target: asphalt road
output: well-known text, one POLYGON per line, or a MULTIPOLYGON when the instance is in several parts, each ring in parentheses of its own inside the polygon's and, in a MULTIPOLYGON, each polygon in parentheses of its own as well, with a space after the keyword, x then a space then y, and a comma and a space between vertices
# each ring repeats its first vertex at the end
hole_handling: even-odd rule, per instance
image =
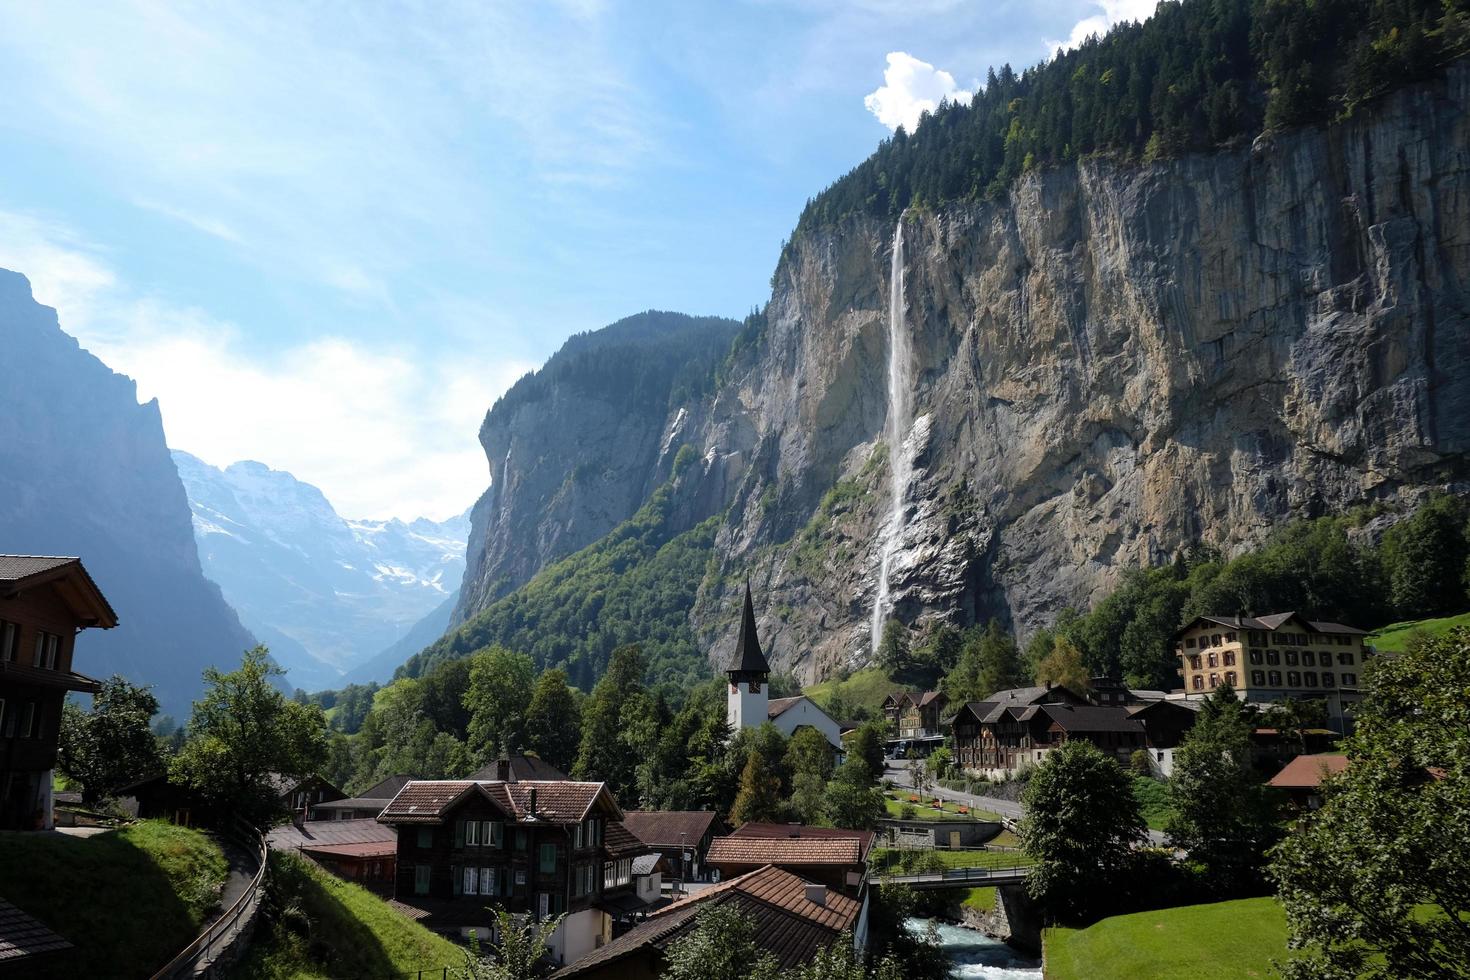
MULTIPOLYGON (((971 807, 989 811, 1010 819, 1019 820, 1023 814, 1023 808, 1019 802, 955 791, 936 785, 927 792, 941 799, 962 803, 971 807)), ((888 758, 885 762, 885 777, 898 786, 911 787, 907 760, 888 758)), ((1156 846, 1162 846, 1166 843, 1164 833, 1154 830, 1148 830, 1149 841, 1156 846)))

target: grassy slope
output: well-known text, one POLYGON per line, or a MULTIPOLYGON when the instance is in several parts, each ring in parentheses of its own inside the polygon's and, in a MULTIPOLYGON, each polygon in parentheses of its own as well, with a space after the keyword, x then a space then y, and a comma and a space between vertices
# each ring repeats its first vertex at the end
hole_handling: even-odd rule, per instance
POLYGON ((1145 776, 1133 776, 1133 792, 1149 829, 1162 831, 1173 812, 1167 784, 1145 776))
MULTIPOLYGON (((958 813, 959 805, 950 801, 944 801, 942 812, 924 804, 909 803, 915 810, 912 819, 923 820, 949 821, 970 819, 984 821, 1001 822, 998 815, 982 809, 974 808, 967 814, 958 813)), ((903 819, 902 810, 912 793, 907 791, 895 791, 885 797, 885 805, 889 816, 896 819, 903 819)))
MULTIPOLYGON (((1030 865, 1032 861, 1019 851, 961 850, 949 850, 938 849, 923 852, 922 861, 936 863, 936 869, 1004 869, 1030 865)), ((901 873, 909 869, 902 867, 903 857, 908 856, 913 857, 916 852, 883 848, 874 848, 870 861, 871 866, 875 873, 901 873)))
POLYGON ((339 977, 386 977, 415 971, 464 966, 466 956, 461 948, 394 911, 385 901, 361 887, 342 881, 292 854, 272 854, 272 900, 267 907, 275 908, 283 898, 286 905, 298 907, 305 917, 293 916, 289 926, 273 921, 263 924, 246 956, 232 972, 232 976, 254 980, 339 977))
POLYGON ((1274 898, 1256 898, 1124 915, 1102 920, 1085 929, 1050 928, 1044 935, 1047 980, 1135 980, 1146 977, 1216 980, 1222 978, 1278 977, 1270 961, 1286 957, 1286 925, 1283 911, 1274 898))
POLYGON ((851 703, 868 708, 872 717, 881 717, 880 707, 887 695, 900 688, 900 684, 892 680, 878 667, 868 667, 855 672, 844 681, 828 680, 803 688, 803 693, 825 708, 834 694, 839 688, 851 703))
POLYGON ((1367 642, 1379 650, 1388 651, 1400 651, 1404 650, 1409 638, 1417 632, 1421 632, 1430 636, 1440 636, 1457 627, 1470 627, 1470 611, 1456 616, 1412 621, 1405 621, 1388 625, 1370 634, 1367 638, 1367 642))
POLYGON ((207 912, 216 905, 219 889, 227 874, 227 863, 217 843, 200 832, 158 821, 144 821, 119 830, 84 839, 58 834, 0 834, 0 895, 52 928, 77 946, 25 971, 27 977, 148 977, 193 939, 207 912))

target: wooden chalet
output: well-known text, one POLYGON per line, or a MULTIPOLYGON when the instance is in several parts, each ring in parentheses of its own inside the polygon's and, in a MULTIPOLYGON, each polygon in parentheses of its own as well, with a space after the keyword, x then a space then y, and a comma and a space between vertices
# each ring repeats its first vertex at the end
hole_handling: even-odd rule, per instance
POLYGON ((752 822, 743 825, 731 834, 712 840, 707 859, 709 865, 722 880, 736 877, 767 865, 772 865, 853 896, 860 896, 865 884, 868 858, 876 835, 872 832, 810 827, 791 824, 752 822))
POLYGON ((414 780, 406 784, 376 819, 397 829, 397 862, 393 894, 401 908, 438 932, 492 936, 494 919, 489 905, 541 918, 564 916, 548 945, 556 963, 570 962, 614 938, 616 923, 634 916, 633 860, 651 850, 621 825, 623 813, 604 783, 561 781, 414 780))
POLYGON ((274 850, 295 852, 310 859, 337 876, 362 885, 381 894, 391 894, 396 871, 397 833, 393 827, 377 822, 375 814, 370 818, 334 819, 291 822, 273 828, 267 835, 267 843, 274 850))
POLYGON ((100 682, 72 670, 75 639, 86 628, 111 629, 119 619, 78 558, 0 555, 0 829, 50 829, 53 823, 52 787, 63 701, 69 692, 97 693, 100 682))
POLYGON ((356 796, 316 802, 311 808, 310 819, 315 822, 327 820, 355 820, 376 818, 399 791, 414 778, 407 775, 394 775, 383 780, 356 796))
POLYGON ((962 768, 993 778, 1006 778, 1024 766, 1039 764, 1047 752, 1072 739, 1084 739, 1125 764, 1133 752, 1148 745, 1144 724, 1131 716, 1127 707, 1094 705, 1064 687, 1034 687, 1001 692, 986 702, 971 702, 961 707, 952 721, 956 758, 962 768))
POLYGON ((1322 805, 1322 785, 1325 780, 1346 770, 1349 764, 1348 756, 1338 753, 1325 753, 1312 755, 1300 755, 1293 759, 1278 773, 1268 781, 1268 785, 1282 792, 1288 799, 1292 807, 1300 811, 1315 810, 1322 805))
POLYGON ((627 811, 624 816, 624 826, 650 848, 665 857, 671 877, 679 881, 708 881, 707 855, 712 839, 728 829, 717 813, 710 811, 627 811))
POLYGON ((775 959, 783 975, 809 962, 818 952, 838 941, 852 941, 861 948, 867 944, 867 903, 794 874, 769 865, 725 881, 652 913, 645 922, 552 975, 555 980, 649 980, 664 974, 667 948, 694 930, 701 910, 714 907, 733 907, 753 921, 757 943, 775 959))

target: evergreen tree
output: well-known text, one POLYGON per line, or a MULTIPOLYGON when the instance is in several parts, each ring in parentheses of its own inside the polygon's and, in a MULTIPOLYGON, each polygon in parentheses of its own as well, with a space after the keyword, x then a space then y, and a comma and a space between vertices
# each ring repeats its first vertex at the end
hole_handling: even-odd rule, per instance
POLYGON ((854 751, 837 769, 827 787, 825 807, 827 816, 834 827, 855 830, 870 830, 875 828, 878 820, 886 816, 886 805, 882 791, 866 762, 854 751))
POLYGON ((738 826, 751 822, 767 822, 779 819, 783 805, 779 776, 767 769, 759 752, 750 751, 742 772, 740 787, 730 813, 730 822, 738 826))
POLYGON ((1389 578, 1390 598, 1400 618, 1409 619, 1456 611, 1464 605, 1467 552, 1465 533, 1465 508, 1459 500, 1439 495, 1422 506, 1410 517, 1386 531, 1383 541, 1384 559, 1389 578))
POLYGON ((1247 709, 1228 685, 1218 688, 1203 705, 1194 724, 1177 749, 1168 795, 1174 812, 1166 826, 1170 844, 1187 852, 1191 860, 1202 865, 1212 885, 1224 894, 1245 893, 1259 882, 1265 851, 1276 839, 1274 809, 1252 764, 1251 719, 1247 709))
POLYGON ((536 682, 526 714, 526 747, 562 771, 569 771, 575 762, 580 735, 580 708, 575 691, 568 685, 566 672, 558 667, 542 673, 536 682))
POLYGON ((643 665, 641 650, 637 645, 628 645, 614 650, 607 672, 597 683, 584 705, 581 743, 572 774, 574 778, 605 781, 619 800, 633 800, 636 795, 636 767, 638 761, 623 738, 624 708, 646 693, 642 685, 643 665))

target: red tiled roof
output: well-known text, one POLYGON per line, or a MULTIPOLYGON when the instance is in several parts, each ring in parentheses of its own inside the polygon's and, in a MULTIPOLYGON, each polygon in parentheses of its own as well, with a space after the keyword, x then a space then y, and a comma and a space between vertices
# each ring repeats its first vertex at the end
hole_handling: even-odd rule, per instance
POLYGON ((824 887, 822 903, 812 902, 807 896, 807 882, 793 874, 768 866, 728 880, 654 912, 645 923, 552 975, 557 978, 572 977, 639 952, 660 952, 695 927, 699 909, 732 903, 753 920, 758 943, 774 956, 782 970, 790 971, 811 959, 817 951, 854 926, 861 909, 859 901, 824 887))
POLYGON ((644 842, 653 846, 677 847, 683 844, 697 845, 716 823, 719 815, 711 811, 626 811, 623 820, 624 826, 644 842))
POLYGON ((606 827, 603 840, 604 848, 610 857, 621 857, 631 855, 648 853, 648 845, 627 829, 623 823, 616 821, 610 821, 606 827))
POLYGON ((0 967, 10 967, 28 957, 70 949, 73 944, 36 919, 7 901, 0 899, 0 967))
MULTIPOLYGON (((406 784, 375 819, 387 823, 441 823, 444 812, 452 805, 485 785, 467 780, 416 780, 406 784)), ((487 797, 503 806, 500 801, 486 793, 487 797)))
POLYGON ((713 866, 728 865, 744 865, 757 866, 769 864, 785 867, 796 866, 841 866, 862 864, 863 855, 862 842, 854 838, 823 839, 759 838, 720 837, 712 840, 705 862, 713 866))
POLYGON ((508 783, 467 780, 416 780, 406 785, 384 809, 377 819, 386 823, 440 823, 449 809, 473 792, 480 792, 518 823, 531 820, 531 792, 537 793, 534 819, 550 823, 576 823, 586 818, 595 803, 601 798, 619 819, 622 814, 604 783, 561 781, 526 781, 508 783))
POLYGON ((1320 786, 1325 777, 1343 772, 1348 768, 1349 760, 1345 755, 1333 753, 1298 756, 1290 761, 1283 769, 1268 781, 1268 785, 1284 789, 1314 789, 1320 786))
POLYGON ((854 839, 859 842, 861 851, 865 856, 871 846, 875 835, 870 831, 859 831, 835 828, 812 827, 798 824, 787 824, 764 822, 748 822, 726 836, 734 838, 753 838, 768 839, 777 838, 800 839, 854 839))

